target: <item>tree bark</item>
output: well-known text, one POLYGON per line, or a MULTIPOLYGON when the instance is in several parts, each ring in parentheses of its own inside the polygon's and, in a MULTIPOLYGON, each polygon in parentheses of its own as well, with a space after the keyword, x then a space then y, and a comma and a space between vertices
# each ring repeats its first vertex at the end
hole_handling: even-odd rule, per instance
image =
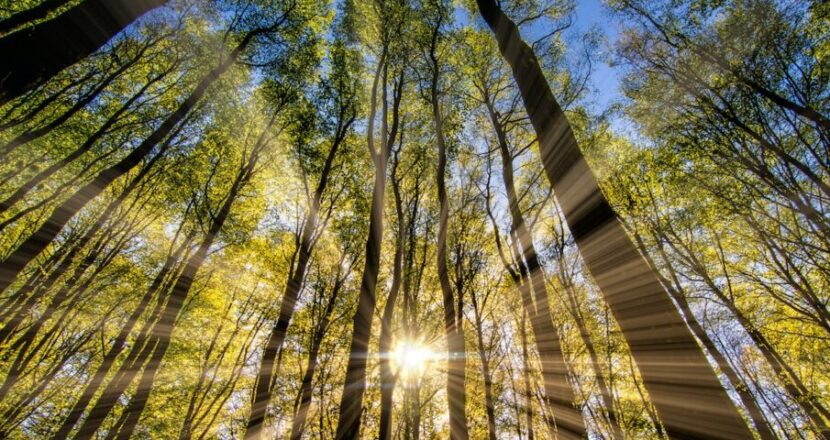
POLYGON ((103 125, 84 141, 84 143, 62 159, 39 172, 28 180, 4 200, 0 204, 0 214, 4 213, 16 203, 23 199, 31 190, 63 168, 91 150, 97 141, 103 137, 108 131, 147 90, 151 86, 169 73, 172 69, 153 77, 110 116, 103 125))
MULTIPOLYGON (((401 140, 399 148, 394 155, 392 173, 391 177, 397 220, 397 234, 395 242, 395 252, 393 262, 392 282, 381 320, 381 331, 379 340, 381 387, 381 411, 379 433, 380 440, 390 440, 392 433, 392 416, 394 391, 397 377, 392 371, 391 364, 391 355, 393 338, 392 325, 396 304, 402 281, 404 242, 404 233, 407 221, 404 215, 400 190, 400 182, 397 175, 400 151, 403 147, 403 132, 401 129, 401 140)), ((408 221, 415 221, 414 217, 408 221)), ((418 197, 417 191, 415 197, 418 197)))
POLYGON ((304 431, 309 408, 311 403, 313 387, 312 382, 318 363, 318 355, 324 338, 329 326, 331 316, 334 310, 335 304, 344 283, 349 274, 348 272, 344 277, 337 279, 332 289, 332 292, 322 316, 321 321, 317 326, 314 334, 312 338, 312 344, 309 352, 307 364, 298 395, 297 404, 295 410, 290 437, 291 440, 300 440, 304 431))
POLYGON ((430 55, 432 66, 432 76, 430 101, 438 151, 438 164, 436 177, 439 207, 439 227, 437 241, 437 271, 443 299, 445 336, 447 343, 447 397, 449 414, 450 438, 454 440, 464 440, 468 438, 468 431, 465 408, 466 404, 465 376, 466 354, 462 322, 456 317, 462 311, 455 308, 455 294, 461 296, 462 292, 453 292, 448 273, 447 262, 447 232, 449 208, 445 179, 447 164, 446 144, 443 129, 443 120, 439 99, 439 67, 435 53, 440 24, 440 19, 433 33, 430 55))
POLYGON ((513 157, 508 145, 505 131, 493 107, 490 96, 485 96, 485 101, 491 122, 497 137, 499 151, 501 156, 503 182, 506 189, 511 220, 511 234, 517 238, 521 249, 517 249, 515 241, 511 248, 519 271, 513 270, 514 276, 513 280, 523 297, 523 302, 530 318, 540 358, 545 391, 545 400, 556 423, 557 432, 566 437, 582 438, 586 432, 585 424, 574 393, 568 378, 568 373, 559 340, 559 332, 552 320, 545 277, 535 249, 532 234, 525 221, 520 207, 513 174, 513 157), (529 291, 531 287, 536 299, 531 301, 529 291), (519 278, 515 278, 517 271, 519 278))
POLYGON ((482 310, 485 306, 486 298, 480 305, 474 288, 470 294, 474 315, 476 336, 478 345, 478 353, 481 364, 481 369, 484 386, 485 398, 485 406, 488 424, 488 439, 493 440, 497 439, 495 413, 495 405, 492 387, 493 383, 491 370, 490 359, 486 345, 483 331, 484 321, 482 314, 482 310))
POLYGON ((752 435, 727 394, 714 371, 660 282, 624 232, 614 212, 601 192, 591 170, 581 152, 563 112, 554 97, 531 48, 522 41, 518 28, 502 11, 495 0, 477 0, 480 13, 492 31, 502 54, 511 66, 528 114, 537 134, 545 172, 556 193, 566 220, 589 270, 595 279, 617 320, 641 371, 650 396, 671 437, 748 438, 752 435))
MULTIPOLYGON (((376 112, 376 100, 377 84, 382 72, 386 70, 386 48, 385 46, 378 65, 373 86, 370 116, 367 131, 367 141, 375 168, 375 174, 369 223, 369 231, 366 244, 364 268, 358 300, 357 310, 353 319, 353 332, 350 345, 346 375, 335 437, 338 440, 359 438, 363 401, 363 396, 365 391, 368 348, 376 300, 376 292, 383 232, 383 216, 387 168, 391 145, 395 139, 399 121, 399 110, 403 89, 403 69, 396 83, 393 100, 392 125, 388 138, 384 138, 378 152, 374 145, 374 119, 376 112)), ((385 126, 386 115, 384 111, 383 117, 385 126)))
POLYGON ((165 4, 168 0, 84 0, 57 17, 30 28, 21 30, 0 38, 0 59, 5 60, 0 70, 0 106, 45 83, 64 69, 76 63, 97 50, 127 26, 149 11, 165 4))
POLYGON ((526 309, 522 309, 522 318, 520 322, 520 331, 522 351, 523 381, 525 402, 524 411, 527 427, 527 439, 531 440, 535 439, 533 421, 533 402, 530 376, 531 372, 527 338, 527 317, 528 313, 526 309))
POLYGON ((566 268, 566 238, 563 224, 559 223, 554 238, 555 242, 558 274, 566 295, 566 299, 570 313, 575 322, 582 341, 588 353, 591 364, 611 431, 611 438, 620 440, 624 438, 624 434, 621 428, 612 393, 603 373, 596 348, 594 344, 583 313, 579 299, 575 290, 572 277, 566 268))
POLYGON ((146 292, 121 329, 93 375, 84 388, 79 399, 75 402, 58 430, 50 439, 55 440, 60 440, 68 438, 69 434, 100 387, 112 368, 117 358, 126 347, 126 341, 141 316, 155 297, 170 274, 179 272, 175 268, 182 253, 192 243, 192 236, 188 236, 183 243, 169 253, 164 264, 146 292))
POLYGON ((777 437, 763 415, 763 411, 759 406, 755 398, 750 392, 746 384, 740 377, 714 342, 708 335, 702 325, 695 316, 684 294, 677 274, 660 244, 656 245, 660 254, 673 281, 664 278, 659 272, 655 263, 648 253, 641 236, 634 230, 633 236, 638 247, 648 263, 655 271, 666 288, 680 308, 690 328, 698 339, 715 361, 722 373, 726 375, 729 381, 737 392, 742 403, 746 409, 759 435, 762 440, 773 440, 777 437))
POLYGON ((256 439, 260 438, 272 392, 271 387, 275 373, 274 369, 276 357, 285 339, 303 284, 314 247, 319 221, 319 212, 323 195, 328 184, 330 174, 339 146, 343 141, 354 118, 347 120, 342 130, 337 132, 330 148, 303 227, 298 252, 297 263, 287 282, 277 321, 273 327, 261 359, 251 410, 245 435, 245 439, 256 439))

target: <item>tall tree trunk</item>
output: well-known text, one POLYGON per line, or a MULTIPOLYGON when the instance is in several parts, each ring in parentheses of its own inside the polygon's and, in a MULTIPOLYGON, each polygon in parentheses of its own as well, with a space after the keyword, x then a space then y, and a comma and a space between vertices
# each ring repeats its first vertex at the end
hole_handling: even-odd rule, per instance
POLYGON ((0 106, 45 83, 62 70, 76 63, 96 51, 124 28, 147 12, 164 4, 168 0, 84 0, 57 17, 34 26, 8 35, 0 39, 0 59, 5 60, 0 69, 0 106))
POLYGON ((178 272, 175 268, 182 253, 192 242, 192 235, 186 238, 175 250, 171 249, 161 269, 121 329, 93 375, 84 388, 79 399, 72 406, 57 432, 52 436, 52 440, 60 440, 68 438, 72 429, 81 417, 86 408, 110 371, 116 360, 126 347, 127 338, 153 299, 157 294, 170 273, 178 272))
POLYGON ((495 0, 477 0, 480 13, 494 34, 502 54, 511 66, 528 114, 537 134, 544 168, 588 268, 602 291, 625 337, 641 371, 650 396, 671 437, 748 438, 751 434, 680 314, 654 273, 634 247, 599 188, 594 176, 579 148, 563 112, 554 97, 532 50, 521 38, 518 27, 502 11, 495 0))
POLYGON ((155 83, 171 72, 171 69, 153 77, 108 118, 106 122, 87 139, 84 143, 62 159, 39 172, 28 180, 4 200, 0 202, 0 214, 2 214, 16 203, 24 198, 31 190, 63 168, 91 150, 95 143, 104 136, 115 123, 117 123, 127 110, 155 83))
POLYGON ((314 334, 312 338, 312 345, 308 357, 307 365, 298 394, 297 403, 292 423, 292 428, 290 436, 290 440, 300 440, 305 429, 307 416, 311 402, 313 389, 312 384, 313 379, 318 363, 318 356, 322 342, 329 327, 330 319, 335 307, 336 301, 349 273, 347 273, 344 277, 336 279, 331 295, 321 318, 321 322, 317 326, 314 334))
POLYGON ((485 400, 485 406, 488 424, 488 436, 489 440, 496 440, 497 436, 496 430, 495 409, 495 404, 493 394, 493 385, 490 360, 486 346, 483 331, 484 320, 482 315, 482 311, 479 307, 483 308, 485 304, 479 304, 474 289, 470 294, 474 311, 475 327, 478 346, 478 353, 481 364, 481 371, 484 384, 485 400))
POLYGON ((522 318, 520 322, 520 335, 521 339, 523 376, 524 394, 525 401, 524 410, 527 427, 527 440, 534 440, 533 411, 533 396, 530 377, 531 373, 527 336, 527 322, 528 310, 522 309, 522 318))
POLYGON ((248 33, 230 54, 222 62, 205 76, 191 93, 167 119, 147 138, 135 149, 115 164, 103 170, 90 182, 79 189, 55 209, 38 229, 0 263, 0 293, 6 290, 28 263, 42 252, 60 232, 68 221, 90 201, 98 195, 115 180, 131 170, 152 151, 154 147, 173 131, 178 124, 183 121, 192 109, 200 100, 206 91, 236 60, 257 34, 264 33, 265 29, 259 29, 248 33))
POLYGON ((573 287, 568 280, 563 282, 567 283, 565 289, 570 307, 573 311, 572 315, 577 325, 580 337, 588 352, 594 374, 600 393, 604 409, 607 413, 608 421, 610 425, 611 433, 611 437, 615 439, 623 439, 624 435, 620 426, 614 400, 611 395, 610 388, 604 377, 599 361, 599 357, 590 335, 585 319, 579 307, 573 287))
MULTIPOLYGON (((465 408, 466 404, 465 375, 466 359, 465 344, 462 323, 456 316, 462 312, 455 309, 455 297, 449 278, 447 264, 447 231, 449 208, 445 179, 447 164, 446 144, 443 129, 443 118, 440 107, 439 96, 439 66, 435 55, 436 43, 441 20, 434 30, 430 54, 432 65, 431 102, 432 114, 438 150, 437 189, 440 209, 437 245, 437 270, 443 298, 445 335, 447 342, 447 397, 449 412, 450 438, 454 440, 464 440, 468 438, 468 431, 465 408)), ((454 292, 460 296, 462 292, 454 292)))
MULTIPOLYGON (((387 168, 390 149, 398 131, 400 101, 402 96, 404 75, 402 70, 396 82, 393 100, 392 127, 388 137, 383 139, 378 152, 374 144, 374 122, 376 111, 376 101, 377 85, 382 72, 386 71, 386 45, 379 61, 372 90, 371 108, 367 132, 367 143, 375 168, 375 174, 367 241, 366 246, 364 268, 358 300, 357 310, 353 319, 353 332, 350 345, 348 361, 335 438, 341 440, 359 438, 360 424, 366 381, 366 372, 369 340, 376 301, 376 292, 383 232, 383 216, 387 168)), ((386 106, 385 77, 384 73, 384 107, 386 106)), ((387 113, 383 112, 384 127, 387 113)))
POLYGON ((615 439, 620 440, 624 438, 615 406, 614 400, 602 370, 597 351, 592 339, 574 287, 572 276, 566 268, 566 240, 564 226, 560 224, 554 238, 556 242, 556 250, 558 274, 565 291, 566 299, 570 313, 576 324, 581 339, 587 350, 591 364, 611 431, 611 437, 615 439))
POLYGON ((117 198, 110 202, 91 227, 85 231, 77 241, 73 241, 67 250, 63 248, 57 253, 63 256, 56 264, 47 277, 38 286, 33 279, 28 280, 12 297, 24 302, 20 306, 8 308, 4 315, 10 317, 0 330, 0 344, 6 343, 37 303, 42 298, 64 273, 68 271, 78 255, 107 222, 111 220, 112 215, 138 186, 146 184, 144 180, 169 147, 171 142, 165 142, 154 157, 139 171, 121 192, 117 198), (29 298, 24 297, 31 292, 29 298))
MULTIPOLYGON (((404 232, 406 228, 407 220, 405 219, 400 190, 400 182, 397 171, 400 163, 399 154, 403 147, 403 130, 401 130, 400 148, 395 152, 393 160, 392 174, 391 178, 397 219, 397 233, 395 241, 395 251, 393 263, 392 285, 386 302, 381 320, 381 331, 379 341, 381 385, 381 411, 379 431, 379 439, 384 440, 390 440, 392 433, 392 423, 393 401, 396 378, 391 366, 392 361, 391 357, 393 338, 392 323, 398 295, 400 290, 402 281, 404 242, 404 232)), ((418 195, 416 191, 416 206, 418 195)), ((408 221, 415 221, 414 217, 408 221)))
POLYGON ((301 291, 315 243, 320 218, 319 213, 322 199, 328 183, 336 154, 347 133, 352 122, 352 118, 336 133, 330 148, 302 228, 296 264, 286 285, 277 321, 272 329, 261 359, 245 436, 246 439, 256 439, 260 438, 264 425, 268 404, 271 398, 271 388, 276 372, 274 367, 277 354, 280 350, 285 339, 301 291))
POLYGON ((45 0, 38 5, 16 13, 0 21, 0 36, 14 30, 18 27, 46 17, 52 12, 68 3, 71 0, 45 0))
POLYGON ((511 217, 511 232, 517 239, 521 249, 517 251, 515 241, 513 246, 514 259, 520 267, 519 289, 524 291, 525 302, 531 322, 541 363, 546 403, 556 423, 556 431, 565 437, 582 438, 586 432, 585 424, 574 393, 568 378, 568 373, 564 355, 561 349, 559 332, 552 320, 545 277, 535 249, 532 233, 526 223, 520 207, 513 174, 513 157, 508 145, 505 130, 494 109, 489 96, 484 96, 491 122, 497 137, 501 158, 503 182, 507 193, 509 210, 511 217), (535 299, 532 304, 527 299, 529 287, 532 287, 535 299))
POLYGON ((665 279, 659 271, 656 264, 647 252, 646 246, 638 232, 632 231, 635 242, 648 263, 657 273, 659 278, 680 308, 690 328, 709 354, 715 361, 722 373, 726 375, 729 381, 737 392, 742 403, 746 409, 759 435, 762 440, 771 440, 777 438, 764 417, 762 410, 744 382, 728 361, 725 356, 708 335, 703 327, 694 314, 682 290, 682 285, 662 246, 658 243, 658 251, 665 264, 667 269, 671 276, 672 281, 665 279))

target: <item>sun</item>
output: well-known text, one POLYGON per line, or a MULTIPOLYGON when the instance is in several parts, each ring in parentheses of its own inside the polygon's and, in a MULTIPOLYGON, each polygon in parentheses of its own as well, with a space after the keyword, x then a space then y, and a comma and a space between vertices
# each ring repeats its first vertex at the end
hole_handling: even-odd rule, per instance
POLYGON ((404 379, 417 379, 422 375, 429 365, 436 357, 435 353, 427 346, 417 342, 411 341, 403 341, 398 343, 391 357, 399 375, 404 379))

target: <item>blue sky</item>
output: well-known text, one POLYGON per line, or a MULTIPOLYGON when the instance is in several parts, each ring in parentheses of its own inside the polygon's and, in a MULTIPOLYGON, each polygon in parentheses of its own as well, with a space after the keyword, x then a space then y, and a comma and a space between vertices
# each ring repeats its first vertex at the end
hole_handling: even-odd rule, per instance
MULTIPOLYGON (((568 37, 575 39, 594 28, 598 29, 606 40, 600 47, 603 57, 597 57, 603 59, 594 63, 591 78, 591 85, 594 90, 589 99, 594 105, 594 111, 603 111, 612 103, 622 98, 620 90, 620 69, 609 66, 610 57, 608 57, 618 37, 619 22, 601 0, 575 0, 575 18, 573 26, 569 31, 568 37)), ((455 8, 455 20, 462 25, 469 23, 470 17, 464 8, 455 8)), ((573 49, 576 44, 570 48, 573 49)))
MULTIPOLYGON (((575 30, 579 32, 586 32, 595 26, 599 28, 608 41, 608 45, 603 46, 604 51, 610 50, 617 38, 618 32, 618 23, 600 0, 576 0, 575 30)), ((592 98, 597 104, 599 110, 606 108, 609 104, 621 97, 619 89, 620 82, 617 70, 610 67, 606 61, 595 63, 592 77, 593 85, 597 92, 592 98)))

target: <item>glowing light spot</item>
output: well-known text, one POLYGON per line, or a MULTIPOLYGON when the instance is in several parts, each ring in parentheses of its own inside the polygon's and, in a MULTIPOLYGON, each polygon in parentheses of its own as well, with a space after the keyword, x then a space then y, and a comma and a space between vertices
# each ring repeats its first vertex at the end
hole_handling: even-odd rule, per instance
POLYGON ((419 379, 426 370, 428 366, 436 357, 435 353, 428 347, 416 342, 409 341, 399 343, 391 355, 392 361, 397 369, 399 375, 405 380, 419 379))

